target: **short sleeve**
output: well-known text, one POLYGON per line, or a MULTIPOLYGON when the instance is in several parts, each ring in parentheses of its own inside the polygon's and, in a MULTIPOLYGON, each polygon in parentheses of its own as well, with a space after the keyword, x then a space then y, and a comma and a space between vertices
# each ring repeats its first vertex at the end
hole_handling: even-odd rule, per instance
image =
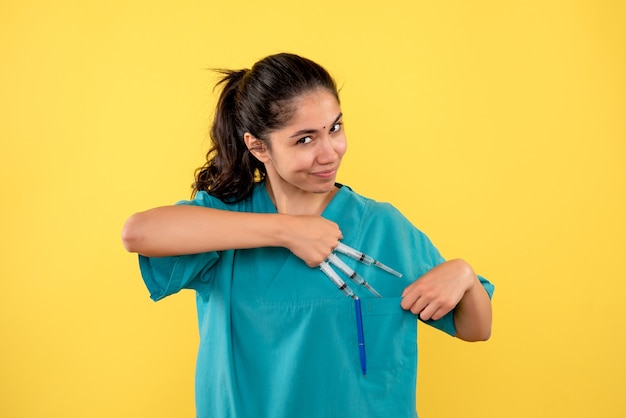
POLYGON ((142 277, 149 291, 152 300, 157 301, 186 288, 193 289, 199 287, 202 281, 209 281, 209 270, 215 263, 219 257, 215 251, 209 253, 205 253, 172 257, 151 257, 139 256, 139 264, 142 277))
MULTIPOLYGON (((414 277, 418 278, 436 266, 446 261, 427 235, 417 228, 393 206, 388 204, 380 204, 377 209, 385 214, 384 219, 386 219, 388 224, 388 230, 394 231, 397 242, 401 242, 405 244, 394 250, 398 252, 404 253, 403 260, 411 260, 411 268, 406 269, 414 277)), ((454 309, 443 317, 437 320, 432 320, 422 321, 452 336, 456 336, 456 329, 454 321, 454 309)), ((486 279, 479 275, 478 277, 480 282, 488 294, 491 299, 494 291, 494 286, 486 279)))
MULTIPOLYGON (((157 301, 187 288, 196 289, 211 278, 211 268, 219 259, 219 252, 208 252, 199 254, 165 257, 147 257, 139 254, 139 265, 141 274, 145 284, 149 291, 152 300, 157 301)), ((176 205, 190 205, 226 209, 226 205, 217 199, 201 191, 193 200, 178 201, 176 205)))
MULTIPOLYGON (((455 308, 443 317, 437 320, 432 320, 422 321, 452 336, 456 336, 456 329, 454 319, 455 308)), ((433 267, 446 261, 440 254, 439 252, 425 235, 423 236, 429 243, 432 259, 437 261, 431 266, 433 267)), ((478 275, 477 276, 481 284, 486 291, 490 299, 492 298, 494 291, 494 285, 482 276, 478 275)))

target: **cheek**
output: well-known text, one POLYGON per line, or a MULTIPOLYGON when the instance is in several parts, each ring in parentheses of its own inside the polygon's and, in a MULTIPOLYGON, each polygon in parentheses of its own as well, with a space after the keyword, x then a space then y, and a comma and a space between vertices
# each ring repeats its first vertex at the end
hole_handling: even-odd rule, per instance
POLYGON ((296 152, 288 155, 282 155, 278 161, 274 161, 278 167, 276 168, 284 174, 288 174, 290 172, 297 172, 306 170, 312 163, 312 156, 308 153, 300 153, 296 152))

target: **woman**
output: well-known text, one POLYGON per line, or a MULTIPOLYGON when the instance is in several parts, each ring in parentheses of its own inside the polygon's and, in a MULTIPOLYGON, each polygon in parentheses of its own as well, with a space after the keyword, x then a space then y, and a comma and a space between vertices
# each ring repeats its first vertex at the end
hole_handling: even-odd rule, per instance
POLYGON ((392 206, 367 199, 335 181, 347 145, 336 84, 326 70, 310 60, 291 54, 276 54, 259 61, 249 70, 223 71, 222 89, 211 132, 214 145, 207 155, 207 163, 196 172, 193 200, 132 215, 124 226, 123 239, 126 250, 139 253, 141 273, 154 301, 187 288, 196 289, 200 339, 196 376, 197 417, 415 417, 416 343, 416 318, 420 319, 454 336, 471 342, 490 338, 492 285, 461 260, 444 261, 431 242, 392 206), (362 286, 350 286, 361 302, 367 377, 361 367, 354 306, 317 267, 342 243, 362 251, 403 273, 401 279, 338 254, 383 296, 378 298, 362 286))

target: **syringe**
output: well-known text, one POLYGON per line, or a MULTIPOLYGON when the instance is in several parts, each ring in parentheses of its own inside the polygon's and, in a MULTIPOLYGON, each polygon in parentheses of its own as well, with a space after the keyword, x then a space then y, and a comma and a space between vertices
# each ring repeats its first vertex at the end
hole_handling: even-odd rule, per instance
POLYGON ((344 244, 340 242, 335 250, 359 261, 367 265, 372 264, 381 269, 397 277, 402 277, 402 274, 367 255, 344 244))
POLYGON ((374 295, 379 298, 383 297, 357 273, 340 259, 340 258, 333 253, 328 256, 327 260, 338 268, 346 275, 352 280, 359 285, 363 286, 374 295))
POLYGON ((354 293, 350 288, 338 275, 326 261, 323 261, 319 266, 320 268, 326 275, 337 287, 345 296, 350 297, 354 299, 356 297, 354 293))

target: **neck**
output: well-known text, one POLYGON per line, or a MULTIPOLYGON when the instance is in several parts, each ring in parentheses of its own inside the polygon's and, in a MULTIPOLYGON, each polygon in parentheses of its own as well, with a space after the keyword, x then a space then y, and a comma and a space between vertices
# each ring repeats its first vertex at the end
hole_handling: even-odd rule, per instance
POLYGON ((279 184, 278 186, 267 177, 265 181, 267 191, 278 212, 282 214, 297 215, 321 215, 338 190, 335 185, 329 192, 315 193, 307 192, 300 189, 279 184))

